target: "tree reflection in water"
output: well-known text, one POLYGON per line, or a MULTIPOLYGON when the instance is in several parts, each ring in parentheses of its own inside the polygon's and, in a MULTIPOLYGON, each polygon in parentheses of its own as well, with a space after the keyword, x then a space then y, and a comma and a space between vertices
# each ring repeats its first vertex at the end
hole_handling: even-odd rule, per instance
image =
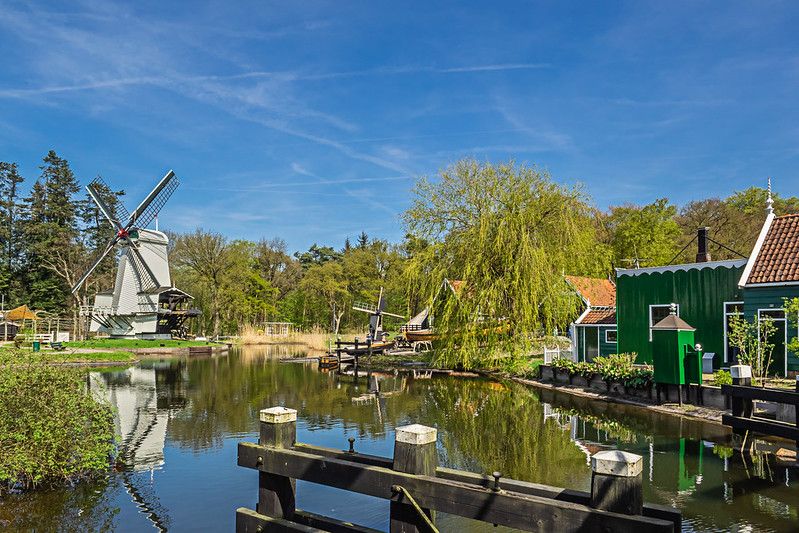
MULTIPOLYGON (((257 438, 259 409, 280 404, 298 409, 300 439, 313 444, 346 447, 346 436, 357 436, 356 449, 390 456, 394 427, 416 422, 438 427, 440 464, 482 473, 501 471, 503 476, 587 491, 590 481, 589 455, 601 449, 619 448, 644 456, 645 500, 681 507, 687 529, 788 531, 799 521, 796 485, 798 469, 778 463, 773 456, 761 455, 743 461, 727 430, 721 426, 671 416, 624 405, 591 400, 507 382, 443 377, 422 380, 406 373, 342 375, 317 371, 315 365, 279 362, 281 358, 300 355, 284 347, 275 355, 273 348, 234 351, 226 357, 144 361, 132 375, 131 370, 103 372, 101 380, 121 398, 133 394, 128 403, 141 409, 138 420, 123 427, 142 427, 129 442, 141 444, 121 451, 131 470, 111 475, 106 483, 14 497, 0 502, 0 526, 24 530, 43 523, 42 530, 101 530, 118 526, 118 512, 131 513, 129 506, 151 522, 186 529, 193 527, 173 517, 185 515, 186 490, 200 503, 189 515, 205 524, 229 524, 234 509, 255 497, 254 485, 236 481, 225 491, 213 490, 204 492, 182 483, 184 477, 160 477, 136 468, 191 469, 197 482, 215 485, 222 480, 250 479, 235 463, 235 443, 257 438), (145 379, 137 389, 129 379, 134 375, 145 379)), ((387 508, 355 497, 336 501, 334 515, 348 507, 355 521, 387 516, 387 508)), ((318 513, 332 508, 329 492, 305 483, 300 490, 300 503, 319 506, 318 513)), ((447 529, 468 530, 468 525, 443 516, 447 529)))

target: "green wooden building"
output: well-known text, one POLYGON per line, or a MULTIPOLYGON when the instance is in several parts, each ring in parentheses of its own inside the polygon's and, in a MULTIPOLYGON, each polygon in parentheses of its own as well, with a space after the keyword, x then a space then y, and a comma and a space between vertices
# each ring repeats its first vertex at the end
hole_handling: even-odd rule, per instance
POLYGON ((734 356, 728 343, 726 333, 731 315, 742 311, 742 290, 738 284, 747 262, 744 258, 739 260, 707 261, 650 268, 616 269, 618 351, 622 353, 637 353, 637 363, 653 363, 653 327, 670 314, 671 303, 676 304, 677 316, 695 328, 695 339, 703 348, 706 353, 713 353, 713 368, 729 365, 734 356))
POLYGON ((797 336, 796 317, 787 317, 783 307, 785 299, 799 297, 799 213, 776 217, 769 204, 768 215, 751 255, 739 280, 739 285, 743 292, 743 302, 741 310, 747 320, 760 322, 767 319, 773 321, 776 329, 770 344, 774 345, 772 356, 771 372, 778 375, 791 376, 799 372, 799 355, 787 349, 788 342, 797 336))
POLYGON ((577 276, 565 276, 567 285, 578 295, 583 303, 581 315, 570 325, 570 336, 572 340, 572 356, 575 361, 591 361, 598 355, 605 356, 617 352, 616 301, 616 288, 612 281, 606 279, 577 276))

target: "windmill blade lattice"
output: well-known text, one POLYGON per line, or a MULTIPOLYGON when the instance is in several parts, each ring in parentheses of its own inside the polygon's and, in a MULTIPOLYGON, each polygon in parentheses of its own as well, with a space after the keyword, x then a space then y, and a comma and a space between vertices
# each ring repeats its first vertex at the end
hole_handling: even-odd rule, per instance
POLYGON ((146 227, 157 215, 180 184, 179 180, 177 176, 173 176, 151 201, 143 208, 142 212, 136 214, 136 219, 132 221, 132 225, 142 228, 146 227))
MULTIPOLYGON (((129 212, 115 194, 114 194, 112 199, 110 199, 110 204, 106 206, 109 208, 110 213, 117 221, 124 222, 129 220, 130 216, 129 212)), ((100 193, 104 191, 113 192, 113 191, 102 178, 98 176, 86 187, 90 188, 97 195, 97 199, 102 199, 102 195, 100 193)))

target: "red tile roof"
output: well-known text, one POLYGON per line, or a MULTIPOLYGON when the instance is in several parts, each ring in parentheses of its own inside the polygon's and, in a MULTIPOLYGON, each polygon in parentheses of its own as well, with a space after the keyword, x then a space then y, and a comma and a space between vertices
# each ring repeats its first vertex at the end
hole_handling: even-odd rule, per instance
POLYGON ((593 309, 587 313, 579 323, 583 325, 590 324, 600 325, 601 324, 616 325, 616 312, 614 308, 608 308, 606 309, 593 309))
POLYGON ((601 278, 596 278, 577 276, 565 276, 566 280, 571 284, 584 299, 587 299, 592 307, 612 307, 616 305, 616 287, 610 280, 601 278))
POLYGON ((792 214, 774 218, 750 273, 747 283, 761 283, 792 282, 799 281, 799 214, 792 214))

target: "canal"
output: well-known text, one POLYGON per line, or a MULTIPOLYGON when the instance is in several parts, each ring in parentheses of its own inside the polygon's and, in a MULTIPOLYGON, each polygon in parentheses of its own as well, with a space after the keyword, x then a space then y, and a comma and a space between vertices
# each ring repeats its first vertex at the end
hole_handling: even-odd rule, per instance
MULTIPOLYGON (((10 496, 0 502, 0 529, 48 531, 231 531, 237 506, 254 508, 257 495, 257 473, 236 466, 237 442, 257 439, 259 409, 281 404, 298 410, 298 441, 345 449, 353 436, 357 451, 391 457, 395 427, 417 422, 438 428, 439 464, 484 473, 500 470, 503 476, 588 491, 591 475, 587 457, 599 450, 617 448, 643 455, 645 501, 675 505, 683 511, 685 531, 796 531, 799 523, 799 469, 784 466, 769 454, 743 460, 724 428, 713 424, 661 415, 637 408, 587 400, 563 394, 478 378, 413 376, 405 373, 377 375, 381 396, 369 395, 366 378, 320 372, 314 364, 284 363, 280 359, 299 355, 287 346, 236 349, 228 355, 202 359, 147 360, 134 367, 97 369, 86 378, 93 391, 110 399, 117 412, 122 465, 103 480, 62 489, 10 496)), ((386 530, 388 519, 388 502, 301 482, 297 486, 299 508, 386 530)), ((441 531, 496 531, 492 526, 441 515, 441 531)))

